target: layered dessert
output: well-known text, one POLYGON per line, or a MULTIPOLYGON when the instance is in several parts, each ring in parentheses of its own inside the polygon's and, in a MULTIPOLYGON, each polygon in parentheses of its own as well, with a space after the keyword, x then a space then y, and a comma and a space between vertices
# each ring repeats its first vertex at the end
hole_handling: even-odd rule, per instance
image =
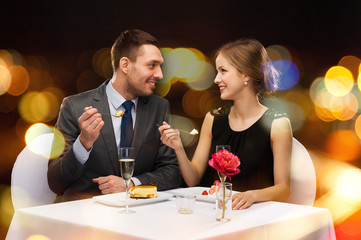
POLYGON ((157 187, 155 186, 135 186, 129 190, 129 194, 131 198, 153 198, 157 197, 157 187))

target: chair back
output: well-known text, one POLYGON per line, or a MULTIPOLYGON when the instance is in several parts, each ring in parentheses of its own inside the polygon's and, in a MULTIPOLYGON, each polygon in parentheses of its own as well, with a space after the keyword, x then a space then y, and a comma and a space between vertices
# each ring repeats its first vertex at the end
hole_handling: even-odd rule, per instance
POLYGON ((11 194, 14 210, 22 208, 53 203, 56 197, 55 193, 51 191, 48 185, 47 176, 48 163, 54 137, 54 133, 48 133, 39 136, 30 142, 22 151, 18 156, 14 164, 11 176, 11 194))
POLYGON ((314 202, 316 194, 316 178, 315 169, 311 158, 306 148, 297 140, 293 137, 293 142, 291 162, 291 192, 289 197, 288 202, 297 204, 306 205, 312 206, 314 202))

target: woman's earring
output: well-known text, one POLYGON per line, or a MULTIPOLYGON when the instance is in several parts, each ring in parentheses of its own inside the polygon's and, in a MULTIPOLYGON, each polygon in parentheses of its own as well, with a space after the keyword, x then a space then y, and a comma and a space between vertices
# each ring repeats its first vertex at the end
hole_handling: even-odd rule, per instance
POLYGON ((245 81, 244 84, 246 87, 248 85, 248 81, 245 81))

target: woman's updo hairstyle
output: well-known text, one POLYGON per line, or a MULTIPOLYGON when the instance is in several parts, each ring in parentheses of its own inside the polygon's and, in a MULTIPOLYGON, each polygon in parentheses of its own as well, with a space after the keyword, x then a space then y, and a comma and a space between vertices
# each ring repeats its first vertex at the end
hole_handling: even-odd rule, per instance
POLYGON ((269 58, 266 50, 262 44, 258 41, 253 39, 241 39, 228 43, 224 45, 216 52, 216 57, 220 54, 228 60, 239 72, 244 74, 250 77, 256 92, 257 96, 262 98, 268 95, 273 91, 277 89, 279 78, 279 74, 272 64, 269 58))

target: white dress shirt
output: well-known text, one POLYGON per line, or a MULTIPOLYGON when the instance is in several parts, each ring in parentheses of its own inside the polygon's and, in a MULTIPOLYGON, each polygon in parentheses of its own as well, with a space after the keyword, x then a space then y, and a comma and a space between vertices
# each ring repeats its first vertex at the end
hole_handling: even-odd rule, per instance
MULTIPOLYGON (((110 80, 106 87, 106 93, 108 100, 110 112, 113 115, 119 111, 126 111, 122 104, 127 100, 117 92, 113 87, 110 80)), ((84 148, 80 141, 78 137, 74 143, 73 148, 74 153, 78 161, 83 165, 88 159, 92 149, 88 151, 84 148)), ((119 157, 120 140, 121 132, 121 123, 122 117, 112 117, 113 128, 115 136, 118 152, 119 157)), ((136 113, 138 98, 131 100, 134 104, 131 111, 133 123, 133 129, 135 124, 136 118, 136 113)), ((137 178, 133 177, 132 180, 135 186, 141 184, 137 178)))

